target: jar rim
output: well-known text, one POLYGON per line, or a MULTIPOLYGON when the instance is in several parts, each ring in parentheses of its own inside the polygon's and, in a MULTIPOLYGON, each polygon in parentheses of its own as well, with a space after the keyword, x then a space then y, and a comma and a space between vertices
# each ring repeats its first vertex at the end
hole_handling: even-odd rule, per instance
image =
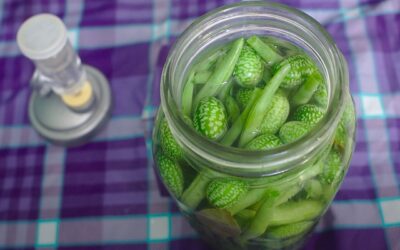
MULTIPOLYGON (((333 136, 334 129, 338 123, 344 108, 343 102, 348 88, 348 74, 346 61, 331 37, 317 21, 301 11, 279 3, 255 1, 247 1, 223 6, 212 11, 198 18, 180 36, 171 49, 163 69, 160 87, 161 105, 172 132, 180 145, 192 156, 205 161, 204 165, 226 173, 240 176, 271 175, 287 171, 304 164, 308 163, 310 158, 320 152, 323 144, 333 136), (173 98, 171 91, 171 86, 174 70, 181 55, 196 38, 194 32, 224 22, 222 17, 237 18, 244 16, 238 13, 246 8, 251 11, 252 15, 256 14, 283 19, 311 34, 323 49, 324 55, 328 57, 331 67, 324 66, 323 70, 327 83, 330 87, 328 107, 324 116, 307 134, 295 141, 272 149, 256 151, 251 151, 234 147, 221 145, 198 134, 185 122, 183 117, 178 110, 179 105, 175 102, 180 98, 173 98), (268 13, 263 13, 263 10, 268 10, 268 13)), ((317 52, 315 56, 323 63, 321 56, 317 52)))

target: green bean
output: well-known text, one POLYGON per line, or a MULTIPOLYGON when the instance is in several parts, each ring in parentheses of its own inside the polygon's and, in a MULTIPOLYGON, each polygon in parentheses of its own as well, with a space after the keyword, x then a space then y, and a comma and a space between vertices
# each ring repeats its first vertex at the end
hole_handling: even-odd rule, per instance
POLYGON ((243 112, 242 112, 233 124, 229 129, 223 138, 220 143, 224 145, 229 146, 233 144, 240 134, 242 130, 246 120, 251 108, 258 98, 262 91, 261 89, 256 88, 253 92, 251 98, 243 112))
POLYGON ((195 106, 205 97, 214 96, 218 93, 221 88, 228 80, 231 76, 239 56, 244 43, 244 39, 240 38, 233 43, 232 47, 229 51, 225 56, 221 57, 222 58, 217 64, 215 68, 213 73, 199 92, 195 98, 194 102, 195 106))
POLYGON ((245 123, 244 129, 242 133, 240 138, 239 145, 245 145, 256 136, 264 118, 262 114, 266 111, 271 103, 273 95, 275 94, 283 80, 289 71, 290 69, 290 65, 286 64, 274 75, 270 81, 262 91, 261 95, 251 109, 245 123))
POLYGON ((284 59, 267 44, 262 41, 261 39, 256 36, 249 37, 246 41, 258 54, 267 64, 272 65, 284 59))
POLYGON ((291 103, 293 106, 297 106, 308 103, 310 101, 314 94, 320 84, 324 84, 323 81, 322 77, 317 70, 316 72, 314 73, 308 77, 304 84, 300 86, 300 87, 291 98, 291 103))

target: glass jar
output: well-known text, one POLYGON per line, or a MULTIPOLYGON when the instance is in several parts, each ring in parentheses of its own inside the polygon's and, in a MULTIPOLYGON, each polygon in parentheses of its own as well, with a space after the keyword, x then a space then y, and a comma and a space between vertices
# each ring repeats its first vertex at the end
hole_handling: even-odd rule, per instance
POLYGON ((157 172, 177 203, 183 214, 200 235, 216 249, 296 249, 302 245, 332 201, 347 171, 354 147, 355 123, 354 105, 349 91, 347 66, 343 56, 329 35, 318 22, 302 12, 280 4, 265 2, 242 2, 217 9, 197 19, 180 37, 171 49, 163 70, 161 82, 161 106, 157 116, 153 133, 153 151, 157 172), (205 51, 240 37, 248 37, 252 35, 271 36, 286 40, 301 48, 315 60, 325 78, 328 96, 327 113, 309 133, 296 141, 270 150, 254 151, 224 146, 207 139, 194 131, 180 111, 181 96, 190 68, 205 51), (224 208, 215 208, 206 199, 208 190, 215 179, 222 180, 236 180, 246 184, 244 189, 221 189, 220 199, 228 199, 235 196, 235 192, 244 192, 232 207, 224 208), (174 139, 168 141, 165 134, 174 139))

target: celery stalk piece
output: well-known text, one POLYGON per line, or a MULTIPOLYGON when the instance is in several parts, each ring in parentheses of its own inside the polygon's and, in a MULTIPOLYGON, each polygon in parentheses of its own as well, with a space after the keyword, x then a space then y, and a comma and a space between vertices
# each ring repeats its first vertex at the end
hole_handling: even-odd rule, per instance
POLYGON ((211 96, 215 96, 219 91, 222 86, 228 81, 232 74, 237 61, 241 51, 244 43, 244 39, 240 38, 234 42, 231 48, 224 57, 221 58, 214 69, 213 73, 205 84, 199 92, 195 98, 194 102, 195 106, 205 97, 211 96))

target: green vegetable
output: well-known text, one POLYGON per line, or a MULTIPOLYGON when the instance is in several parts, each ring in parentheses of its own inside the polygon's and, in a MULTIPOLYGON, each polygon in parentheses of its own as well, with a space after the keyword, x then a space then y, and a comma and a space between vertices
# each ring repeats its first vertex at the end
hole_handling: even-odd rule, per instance
POLYGON ((354 106, 351 100, 347 100, 349 101, 346 103, 344 112, 335 133, 334 144, 338 146, 339 148, 344 149, 345 149, 347 142, 349 138, 349 134, 351 134, 354 129, 356 116, 354 106))
POLYGON ((267 83, 271 80, 272 76, 272 71, 270 67, 266 66, 264 67, 264 71, 263 75, 262 80, 257 86, 257 87, 262 88, 264 88, 267 83))
POLYGON ((239 218, 243 220, 250 220, 256 215, 256 211, 255 211, 251 209, 244 209, 242 210, 234 216, 237 218, 239 218))
POLYGON ((344 125, 347 128, 353 125, 355 121, 356 116, 355 109, 350 96, 349 99, 345 105, 345 108, 342 116, 341 121, 344 125))
POLYGON ((194 72, 191 72, 185 85, 184 88, 182 95, 182 113, 187 116, 189 116, 191 115, 192 105, 193 93, 194 89, 193 80, 194 76, 194 72))
POLYGON ((201 171, 195 178, 189 186, 183 193, 181 199, 183 204, 185 204, 188 208, 195 209, 200 203, 205 196, 206 194, 206 190, 207 186, 212 179, 226 177, 223 174, 206 169, 206 170, 201 171))
POLYGON ((237 90, 236 95, 236 100, 242 110, 244 109, 249 102, 252 96, 252 94, 254 90, 254 88, 241 88, 237 90))
POLYGON ((256 36, 252 36, 246 40, 247 44, 249 44, 257 53, 267 64, 272 65, 282 60, 282 57, 273 49, 266 43, 263 42, 260 38, 256 36))
MULTIPOLYGON (((273 214, 276 209, 276 207, 286 202, 300 192, 305 184, 311 179, 320 174, 322 170, 323 161, 321 160, 313 165, 307 166, 300 172, 293 176, 289 179, 285 178, 285 180, 280 183, 269 184, 271 185, 264 193, 264 199, 261 206, 258 210, 256 215, 253 219, 245 233, 243 237, 246 239, 254 238, 259 236, 264 233, 267 227, 271 225, 271 220, 273 220, 273 214)), ((295 209, 291 212, 296 213, 298 212, 295 209)), ((242 200, 235 205, 238 206, 242 201, 242 200)), ((257 202, 257 201, 253 201, 253 204, 257 202)), ((230 210, 232 214, 232 207, 230 210)))
POLYGON ((193 79, 193 83, 198 84, 202 84, 206 83, 210 76, 211 76, 212 72, 208 70, 204 70, 206 71, 195 72, 197 73, 195 74, 193 79))
POLYGON ((282 144, 282 143, 278 137, 272 134, 264 134, 255 138, 247 144, 245 148, 251 150, 264 150, 274 148, 282 144))
POLYGON ((232 145, 240 134, 246 121, 246 119, 251 109, 251 108, 257 100, 262 91, 261 89, 257 88, 253 91, 251 98, 248 103, 246 107, 232 125, 224 137, 221 141, 221 144, 229 146, 232 145))
POLYGON ((288 64, 280 68, 280 70, 275 73, 273 77, 263 90, 257 100, 252 107, 247 118, 243 131, 240 138, 239 145, 242 146, 246 144, 256 136, 263 121, 263 116, 259 114, 264 114, 265 110, 267 110, 272 101, 273 97, 283 80, 286 76, 290 70, 291 66, 288 64))
POLYGON ((343 122, 339 122, 339 124, 336 130, 334 140, 334 144, 338 146, 340 148, 344 149, 345 147, 348 135, 346 128, 343 122))
POLYGON ((263 74, 264 66, 261 58, 257 55, 253 49, 245 45, 242 49, 238 60, 235 67, 233 74, 238 84, 243 87, 254 87, 261 81, 263 74))
POLYGON ((199 205, 201 201, 205 196, 205 190, 210 180, 205 173, 199 173, 195 178, 188 188, 185 190, 181 198, 183 204, 188 207, 192 209, 194 209, 199 205))
POLYGON ((286 123, 281 127, 279 132, 279 136, 283 143, 287 144, 292 142, 295 141, 303 136, 309 131, 309 127, 306 123, 298 121, 291 121, 286 123))
POLYGON ((231 48, 224 57, 220 58, 215 67, 213 74, 209 78, 198 94, 196 95, 194 103, 196 107, 200 101, 204 98, 214 96, 218 93, 220 89, 228 80, 231 76, 233 72, 235 66, 238 59, 244 43, 244 39, 240 38, 234 42, 231 48))
POLYGON ((228 118, 231 123, 232 123, 237 119, 240 114, 240 109, 234 98, 232 96, 228 95, 225 99, 225 104, 228 115, 228 118))
POLYGON ((266 134, 266 133, 273 134, 277 133, 282 125, 284 124, 289 114, 290 110, 290 105, 288 100, 285 94, 279 89, 273 97, 271 105, 270 105, 265 114, 260 129, 261 133, 266 134))
POLYGON ((288 201, 292 197, 298 193, 301 190, 302 186, 295 183, 291 183, 294 185, 284 185, 284 187, 273 187, 267 190, 265 194, 265 200, 261 206, 258 210, 256 215, 251 222, 249 227, 243 236, 246 239, 256 238, 265 232, 272 219, 272 216, 277 206, 288 201))
POLYGON ((191 127, 193 127, 193 123, 190 117, 186 115, 184 115, 183 118, 184 122, 191 127))
POLYGON ((178 163, 177 162, 170 159, 166 156, 159 152, 157 155, 157 162, 160 175, 168 189, 177 197, 179 198, 183 192, 184 182, 182 170, 178 163))
POLYGON ((304 104, 306 105, 299 106, 293 115, 293 120, 298 121, 300 121, 306 123, 310 125, 314 125, 322 118, 324 114, 324 110, 315 105, 309 104, 304 104))
POLYGON ((313 73, 318 69, 314 63, 307 55, 303 54, 291 56, 274 66, 273 72, 277 72, 286 65, 290 65, 290 70, 285 77, 281 86, 283 88, 291 89, 303 83, 306 78, 313 73))
POLYGON ((268 230, 268 236, 273 238, 282 239, 292 237, 306 232, 313 226, 314 222, 310 221, 303 221, 297 223, 274 227, 268 230))
POLYGON ((220 237, 224 238, 231 237, 229 238, 235 237, 239 237, 241 233, 241 228, 237 222, 229 213, 224 210, 220 209, 204 209, 194 213, 198 222, 200 222, 207 231, 217 235, 220 237))
POLYGON ((327 90, 325 84, 320 84, 317 89, 313 96, 313 100, 314 100, 316 104, 323 108, 326 108, 328 104, 328 95, 327 90))
POLYGON ((285 57, 288 56, 296 54, 302 53, 303 51, 293 43, 286 40, 280 39, 276 39, 272 37, 262 37, 261 39, 270 46, 281 55, 285 57))
POLYGON ((194 115, 193 122, 195 129, 203 135, 212 140, 217 140, 221 138, 225 133, 227 129, 227 122, 228 120, 225 108, 222 102, 214 97, 206 97, 200 102, 195 111, 194 115))
POLYGON ((182 158, 183 154, 181 147, 178 144, 172 134, 168 124, 166 120, 164 119, 163 119, 160 125, 160 144, 163 151, 166 155, 172 159, 176 159, 178 160, 182 158))
POLYGON ((224 46, 224 47, 218 50, 212 52, 204 56, 200 62, 196 64, 193 68, 193 71, 199 72, 204 71, 210 70, 215 64, 218 58, 219 58, 222 56, 224 56, 229 46, 224 46))
POLYGON ((244 195, 247 193, 249 187, 247 183, 243 181, 226 178, 220 178, 214 180, 210 182, 207 188, 206 195, 208 200, 214 207, 221 208, 227 208, 232 206, 236 202, 244 195))
POLYGON ((292 202, 288 202, 276 207, 272 215, 270 222, 270 226, 276 226, 280 225, 291 224, 303 221, 312 220, 317 218, 322 212, 324 208, 323 204, 321 202, 312 200, 303 200, 305 201, 292 202))
POLYGON ((338 179, 344 175, 343 171, 341 155, 336 150, 332 149, 329 153, 326 159, 325 163, 321 177, 322 182, 326 184, 331 184, 338 180, 338 179))
POLYGON ((266 192, 264 188, 259 188, 257 189, 253 189, 248 192, 240 201, 236 203, 231 207, 227 209, 232 215, 234 215, 239 212, 246 208, 247 208, 259 201, 264 196, 265 192, 266 192))
POLYGON ((319 86, 324 84, 323 78, 319 72, 320 71, 316 71, 310 75, 307 79, 304 84, 303 84, 298 88, 294 94, 291 99, 291 103, 293 106, 297 106, 305 104, 309 102, 317 90, 319 86))
POLYGON ((323 188, 321 184, 318 180, 311 180, 306 183, 304 188, 307 194, 307 198, 310 198, 315 199, 320 197, 323 193, 323 188))

